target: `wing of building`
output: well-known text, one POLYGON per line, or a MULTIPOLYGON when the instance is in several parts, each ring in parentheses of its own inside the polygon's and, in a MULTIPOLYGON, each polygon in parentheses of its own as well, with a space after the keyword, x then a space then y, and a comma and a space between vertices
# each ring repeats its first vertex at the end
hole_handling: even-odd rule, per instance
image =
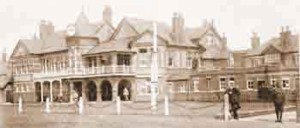
POLYGON ((255 32, 251 38, 251 49, 245 50, 233 51, 230 58, 232 58, 233 62, 232 66, 218 70, 212 71, 205 71, 199 72, 192 76, 192 80, 195 86, 200 88, 198 90, 205 91, 198 94, 203 96, 197 99, 211 101, 222 100, 223 92, 230 83, 238 87, 242 91, 241 100, 246 101, 250 101, 265 100, 269 96, 263 90, 267 88, 271 88, 278 84, 285 90, 288 100, 296 100, 296 87, 299 86, 299 35, 292 34, 288 27, 282 29, 278 36, 273 37, 262 44, 260 44, 260 39, 255 32))
POLYGON ((109 101, 113 100, 118 96, 125 101, 124 90, 129 90, 129 101, 141 101, 150 100, 150 88, 151 62, 153 35, 153 22, 157 23, 158 60, 159 76, 157 92, 160 100, 165 92, 171 92, 173 100, 185 100, 186 96, 192 91, 199 88, 192 87, 190 81, 191 75, 204 71, 222 69, 231 65, 230 60, 231 53, 227 46, 227 40, 225 36, 220 36, 212 22, 208 22, 197 28, 187 28, 184 24, 184 19, 182 15, 175 13, 171 21, 171 26, 165 23, 129 17, 125 17, 114 27, 112 21, 113 16, 111 8, 107 7, 103 10, 103 18, 98 22, 91 23, 84 12, 80 12, 75 22, 70 24, 65 30, 57 31, 50 21, 41 21, 39 29, 40 34, 38 38, 28 39, 20 39, 13 52, 10 58, 10 68, 12 72, 14 81, 13 91, 15 102, 18 97, 23 97, 24 102, 42 102, 49 98, 53 102, 72 102, 75 93, 83 97, 85 101, 109 101))

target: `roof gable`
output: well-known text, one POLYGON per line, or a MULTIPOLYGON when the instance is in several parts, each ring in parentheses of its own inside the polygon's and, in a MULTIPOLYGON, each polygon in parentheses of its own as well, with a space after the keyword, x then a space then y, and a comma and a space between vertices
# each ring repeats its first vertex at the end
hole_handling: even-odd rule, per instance
POLYGON ((15 57, 22 56, 30 54, 29 53, 29 51, 25 45, 20 41, 19 41, 13 51, 12 55, 10 56, 15 57))
POLYGON ((111 38, 111 39, 115 39, 122 38, 130 37, 134 36, 138 34, 138 32, 134 30, 134 28, 124 19, 123 19, 118 26, 115 32, 114 32, 112 37, 111 38))
MULTIPOLYGON (((138 37, 134 42, 138 43, 139 44, 152 44, 153 41, 154 43, 153 36, 153 32, 147 31, 145 32, 138 37)), ((163 38, 158 35, 157 36, 157 41, 158 45, 166 45, 167 43, 167 41, 163 39, 163 38)))
POLYGON ((281 51, 277 48, 272 45, 269 45, 269 46, 262 50, 261 54, 268 54, 281 53, 281 51))

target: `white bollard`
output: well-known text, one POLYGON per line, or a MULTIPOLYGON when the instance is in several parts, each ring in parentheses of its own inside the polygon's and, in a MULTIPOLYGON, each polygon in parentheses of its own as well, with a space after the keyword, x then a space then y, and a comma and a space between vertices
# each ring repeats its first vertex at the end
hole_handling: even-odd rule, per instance
POLYGON ((50 107, 50 102, 49 97, 46 98, 45 111, 46 113, 50 113, 51 112, 50 107))
POLYGON ((78 105, 79 109, 78 107, 79 111, 78 109, 79 114, 83 114, 84 106, 82 97, 80 97, 78 103, 78 105))
POLYGON ((18 102, 18 112, 21 113, 23 112, 22 99, 23 98, 19 97, 18 102))
POLYGON ((168 116, 169 114, 169 102, 168 95, 165 95, 165 115, 168 116))
POLYGON ((116 100, 116 107, 117 111, 116 109, 118 115, 122 114, 121 113, 121 101, 119 95, 116 100))
POLYGON ((229 112, 229 98, 228 94, 225 94, 224 97, 224 120, 227 121, 229 120, 230 113, 229 112))

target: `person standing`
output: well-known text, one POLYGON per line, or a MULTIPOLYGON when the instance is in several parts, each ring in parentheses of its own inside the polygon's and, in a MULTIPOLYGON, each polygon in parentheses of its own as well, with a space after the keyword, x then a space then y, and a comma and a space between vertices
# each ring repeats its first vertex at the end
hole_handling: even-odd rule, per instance
POLYGON ((230 113, 232 113, 233 118, 237 120, 239 119, 239 116, 237 111, 241 108, 239 101, 240 93, 239 89, 238 89, 231 84, 230 84, 228 89, 224 92, 228 94, 229 98, 230 109, 230 113))
POLYGON ((274 122, 280 122, 281 124, 282 120, 282 117, 284 109, 285 101, 285 95, 282 88, 281 87, 278 83, 275 84, 277 85, 273 88, 271 96, 272 100, 274 104, 276 116, 276 121, 274 122))

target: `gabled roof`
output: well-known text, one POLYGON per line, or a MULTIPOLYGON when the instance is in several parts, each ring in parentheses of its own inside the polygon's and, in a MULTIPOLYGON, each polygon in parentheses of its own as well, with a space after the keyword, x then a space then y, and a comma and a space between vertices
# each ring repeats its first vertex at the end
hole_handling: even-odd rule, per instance
POLYGON ((129 39, 121 39, 117 40, 113 40, 103 43, 101 43, 83 55, 90 55, 99 53, 116 52, 134 52, 130 50, 128 46, 129 42, 130 42, 129 39))
POLYGON ((276 49, 280 52, 282 53, 287 52, 298 52, 299 39, 299 35, 292 35, 289 37, 288 46, 287 44, 285 48, 283 45, 283 42, 280 41, 280 37, 274 37, 270 39, 264 43, 259 47, 258 48, 249 50, 247 55, 250 56, 260 55, 267 49, 271 47, 275 48, 276 49))

